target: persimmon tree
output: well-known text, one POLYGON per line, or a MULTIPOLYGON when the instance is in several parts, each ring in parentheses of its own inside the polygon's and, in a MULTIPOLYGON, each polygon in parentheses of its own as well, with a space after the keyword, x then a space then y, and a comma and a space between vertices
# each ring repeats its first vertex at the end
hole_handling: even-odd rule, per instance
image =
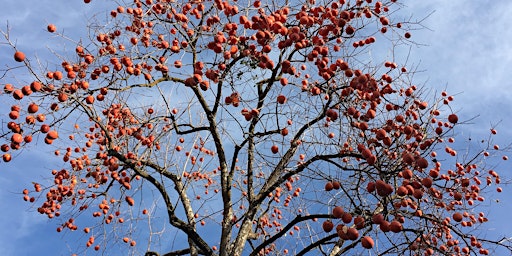
POLYGON ((29 79, 9 81, 11 69, 4 74, 2 100, 12 106, 2 116, 3 159, 6 165, 20 154, 31 154, 31 148, 50 153, 57 158, 49 180, 37 180, 23 191, 23 199, 31 203, 39 213, 55 220, 57 232, 85 233, 83 244, 75 252, 116 250, 147 255, 319 255, 364 254, 368 251, 377 255, 486 255, 498 247, 512 249, 507 241, 481 231, 488 219, 481 206, 485 193, 501 192, 499 173, 488 164, 492 156, 503 154, 491 139, 496 129, 469 151, 470 140, 455 144, 455 128, 462 122, 452 110, 453 95, 413 83, 414 70, 399 53, 414 43, 410 35, 422 24, 401 19, 397 12, 403 6, 395 1, 314 1, 212 1, 137 0, 117 3, 107 18, 89 26, 89 37, 74 41, 59 32, 58 24, 49 24, 46 29, 76 47, 76 51, 42 60, 24 54, 9 36, 9 30, 2 32, 14 55, 12 66, 23 67, 29 79), (368 55, 372 50, 383 54, 368 55))

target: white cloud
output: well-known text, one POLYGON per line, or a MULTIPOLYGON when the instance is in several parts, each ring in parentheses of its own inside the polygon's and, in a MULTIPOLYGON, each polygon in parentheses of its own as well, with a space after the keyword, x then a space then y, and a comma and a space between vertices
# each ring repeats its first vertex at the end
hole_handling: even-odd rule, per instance
POLYGON ((433 83, 448 84, 449 92, 454 93, 462 92, 457 102, 463 106, 465 112, 471 113, 496 114, 500 113, 492 107, 498 102, 509 104, 506 100, 512 96, 510 91, 509 68, 512 63, 512 35, 512 28, 508 26, 512 8, 512 2, 504 1, 492 1, 484 4, 476 1, 439 1, 424 2, 418 7, 412 6, 417 13, 422 10, 436 10, 430 18, 426 20, 425 25, 434 30, 430 32, 425 30, 419 32, 419 41, 430 45, 418 51, 423 64, 428 71, 427 74, 433 83), (472 104, 463 104, 470 101, 472 104))
MULTIPOLYGON (((430 12, 436 10, 423 24, 432 30, 413 31, 413 40, 429 46, 412 49, 413 63, 421 63, 421 69, 428 70, 418 78, 428 80, 427 86, 434 88, 439 91, 447 87, 450 93, 462 93, 456 97, 454 108, 462 116, 467 118, 480 114, 479 124, 472 127, 462 127, 462 132, 484 131, 489 128, 490 124, 502 120, 500 133, 512 135, 507 129, 512 125, 512 121, 507 119, 512 108, 512 83, 510 78, 512 63, 512 27, 509 22, 512 15, 512 1, 460 1, 430 0, 428 1, 411 1, 404 11, 418 17, 422 17, 430 12)), ((40 177, 43 170, 40 163, 27 166, 9 165, 9 170, 0 169, 0 204, 4 210, 0 222, 0 246, 3 255, 30 255, 30 251, 54 256, 56 251, 65 252, 64 247, 47 252, 40 249, 49 244, 57 245, 54 239, 61 238, 54 231, 54 225, 49 225, 44 217, 34 212, 26 211, 28 204, 23 203, 20 193, 32 177, 40 177)), ((45 30, 47 23, 55 23, 59 30, 63 30, 68 34, 84 34, 83 28, 85 13, 92 13, 99 3, 84 5, 82 1, 56 1, 3 1, 2 6, 2 22, 8 19, 12 27, 12 38, 19 38, 18 45, 29 51, 38 51, 47 47, 47 39, 52 37, 45 30), (41 43, 34 47, 35 40, 41 43)), ((500 211, 496 218, 505 217, 511 209, 509 200, 502 198, 502 208, 493 208, 494 212, 500 211)), ((12 53, 2 46, 0 56, 3 60, 12 58, 12 53)), ((509 223, 505 228, 503 223, 493 222, 494 228, 502 226, 507 231, 512 228, 509 223)), ((5 30, 5 22, 0 27, 5 30)))
MULTIPOLYGON (((413 14, 435 10, 434 14, 424 24, 434 31, 423 30, 416 33, 418 41, 430 45, 419 49, 415 52, 422 61, 422 65, 427 71, 425 75, 429 78, 428 86, 437 86, 442 89, 446 86, 449 93, 462 93, 456 96, 453 106, 460 116, 468 118, 480 115, 472 125, 459 127, 459 133, 477 137, 482 136, 487 136, 491 125, 502 121, 497 128, 501 136, 496 137, 498 144, 509 144, 512 133, 509 128, 512 124, 508 114, 512 107, 512 82, 509 78, 512 64, 512 27, 510 27, 510 18, 512 14, 512 1, 451 1, 435 0, 433 1, 414 1, 419 3, 411 4, 413 14)), ((492 237, 497 237, 503 234, 509 234, 512 227, 509 222, 503 221, 511 210, 511 200, 504 194, 490 194, 488 199, 489 203, 499 199, 500 203, 488 208, 491 221, 482 232, 492 237)), ((496 167, 506 177, 512 177, 506 173, 511 167, 507 161, 496 167)))

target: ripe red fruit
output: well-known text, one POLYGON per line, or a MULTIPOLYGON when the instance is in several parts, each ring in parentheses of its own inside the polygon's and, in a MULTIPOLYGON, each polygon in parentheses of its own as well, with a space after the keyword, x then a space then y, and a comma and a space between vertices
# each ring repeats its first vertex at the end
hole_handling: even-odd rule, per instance
POLYGON ((51 130, 53 131, 49 131, 46 137, 49 139, 54 140, 58 138, 58 134, 57 131, 51 130))
POLYGON ((16 53, 15 51, 14 57, 15 61, 19 62, 23 62, 25 59, 25 54, 23 52, 17 51, 16 53))
POLYGON ((384 216, 381 214, 376 214, 372 216, 372 222, 375 224, 381 224, 384 220, 384 216))
POLYGON ((463 218, 463 215, 461 213, 457 212, 455 213, 454 213, 452 217, 453 217, 453 220, 457 222, 461 222, 463 218))
POLYGON ((427 160, 424 158, 421 157, 416 160, 416 165, 421 168, 427 168, 429 164, 427 160))
POLYGON ((373 248, 374 244, 374 242, 372 238, 368 236, 364 236, 361 240, 361 243, 364 248, 369 249, 373 248))
POLYGON ((330 121, 334 121, 337 120, 338 116, 339 116, 337 111, 333 109, 328 109, 326 112, 326 116, 330 118, 332 120, 330 121))
POLYGON ((32 136, 30 135, 28 135, 24 137, 24 141, 25 143, 29 143, 32 142, 32 136))
POLYGON ((348 213, 349 212, 344 212, 341 217, 343 222, 349 224, 347 223, 351 223, 352 221, 352 214, 348 213))
POLYGON ((375 184, 374 182, 370 182, 368 183, 366 188, 369 193, 371 193, 375 191, 375 184))
POLYGON ((283 77, 281 78, 280 79, 280 83, 283 87, 284 86, 288 84, 288 82, 287 78, 283 77))
POLYGON ((463 196, 460 192, 455 192, 453 196, 455 200, 460 201, 462 200, 463 196))
POLYGON ((9 114, 9 117, 13 120, 15 120, 19 118, 19 112, 17 111, 13 111, 15 110, 11 111, 9 114))
POLYGON ((280 104, 284 104, 286 101, 287 100, 285 96, 283 95, 279 95, 277 98, 277 102, 280 104))
POLYGON ((361 216, 356 216, 358 217, 354 218, 354 224, 357 230, 358 229, 363 229, 365 226, 365 218, 361 216))
POLYGON ((12 84, 5 84, 4 88, 4 92, 7 93, 12 93, 14 90, 14 88, 12 84))
POLYGON ((4 162, 7 162, 11 161, 11 155, 7 153, 2 156, 4 162))
POLYGON ((30 88, 33 92, 37 92, 41 90, 42 88, 42 84, 40 82, 36 81, 35 81, 30 84, 30 88))
POLYGON ((413 193, 413 197, 415 197, 417 199, 421 199, 423 196, 423 191, 420 189, 414 189, 413 193))
POLYGON ((44 125, 41 125, 40 131, 43 133, 48 133, 50 129, 50 126, 46 124, 42 124, 44 125))
POLYGON ((387 132, 383 129, 379 129, 376 133, 376 137, 378 140, 382 140, 387 136, 387 132))
POLYGON ((395 220, 393 221, 389 224, 389 228, 392 232, 397 233, 401 231, 402 229, 402 224, 399 222, 395 220))
POLYGON ((325 185, 325 189, 326 191, 330 191, 333 190, 334 187, 332 182, 327 182, 325 185))
POLYGON ((16 144, 20 144, 23 140, 23 136, 22 135, 18 133, 14 133, 11 138, 11 141, 16 144))
POLYGON ((383 16, 381 16, 380 19, 379 19, 382 25, 385 26, 389 25, 389 19, 387 17, 383 16))
POLYGON ((433 182, 431 178, 430 177, 426 177, 422 179, 421 182, 424 187, 429 188, 432 186, 433 182))
POLYGON ((346 233, 347 233, 348 229, 349 228, 344 225, 339 224, 339 225, 336 226, 336 231, 339 237, 343 239, 344 240, 348 240, 348 237, 346 233))
POLYGON ((56 80, 60 80, 64 77, 63 76, 62 72, 58 71, 55 71, 53 74, 53 78, 56 80))
POLYGON ((93 104, 95 99, 94 100, 94 96, 90 95, 86 97, 86 103, 89 104, 93 104))
POLYGON ((289 132, 287 128, 283 128, 281 131, 281 135, 284 136, 288 135, 289 132))
POLYGON ((449 122, 454 124, 458 122, 458 116, 455 114, 451 114, 448 116, 448 120, 449 122))
POLYGON ((371 150, 370 150, 366 148, 361 152, 362 156, 366 159, 369 159, 372 155, 372 154, 371 150))
POLYGON ((385 232, 389 232, 390 230, 390 223, 388 221, 384 220, 379 224, 379 229, 380 227, 381 231, 385 232))
POLYGON ((277 154, 279 151, 279 147, 277 145, 273 145, 271 148, 271 150, 273 154, 277 154))
POLYGON ((347 233, 347 237, 351 240, 355 240, 359 237, 359 233, 357 229, 353 228, 348 228, 347 233))
POLYGON ((331 232, 333 230, 334 226, 334 224, 329 220, 327 220, 323 222, 322 227, 325 232, 331 232))
POLYGON ((397 188, 396 193, 399 196, 404 196, 408 194, 408 191, 406 187, 405 186, 401 186, 397 188))
POLYGON ((346 27, 345 32, 349 35, 353 34, 355 31, 354 27, 353 27, 349 25, 349 26, 346 27))
POLYGON ((38 105, 35 103, 31 103, 28 107, 28 112, 31 113, 36 113, 38 110, 38 105))
POLYGON ((339 181, 333 181, 332 184, 333 184, 333 188, 336 190, 340 189, 341 187, 341 185, 339 181))
POLYGON ((387 183, 385 181, 381 180, 377 180, 375 183, 375 188, 378 190, 384 190, 386 189, 386 185, 387 183))
POLYGON ((33 93, 33 91, 32 91, 30 86, 23 86, 21 90, 23 94, 27 96, 33 93))
POLYGON ((403 161, 407 164, 409 165, 413 163, 414 159, 414 157, 409 153, 404 153, 402 157, 403 161))
POLYGON ((384 197, 390 195, 393 191, 393 187, 389 184, 381 180, 379 180, 375 183, 376 191, 377 189, 377 194, 384 197))
POLYGON ((335 218, 341 218, 344 213, 344 211, 342 207, 341 206, 337 206, 333 208, 332 213, 335 218))
POLYGON ((48 32, 53 33, 56 31, 56 26, 53 24, 49 24, 47 27, 48 32))
POLYGON ((133 206, 135 202, 133 198, 129 196, 125 196, 127 197, 125 199, 127 203, 131 206, 133 206))

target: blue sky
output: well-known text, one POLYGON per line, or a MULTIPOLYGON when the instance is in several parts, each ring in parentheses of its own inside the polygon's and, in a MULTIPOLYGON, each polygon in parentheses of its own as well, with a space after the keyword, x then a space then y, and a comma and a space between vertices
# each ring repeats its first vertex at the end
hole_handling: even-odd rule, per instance
MULTIPOLYGON (((487 137, 490 127, 497 124, 498 134, 495 138, 498 143, 505 144, 512 142, 512 121, 509 117, 512 109, 512 83, 510 78, 512 62, 512 28, 509 21, 512 16, 512 1, 456 1, 432 0, 430 1, 408 1, 409 5, 403 11, 404 18, 413 13, 414 18, 421 18, 433 12, 423 23, 428 29, 413 31, 413 40, 426 46, 412 47, 409 63, 419 64, 419 70, 426 70, 416 76, 417 82, 439 92, 445 89, 451 94, 457 94, 453 107, 463 121, 478 116, 472 124, 459 126, 458 135, 476 138, 487 137)), ((30 160, 19 158, 12 163, 0 165, 0 203, 2 211, 0 221, 0 246, 2 255, 70 255, 71 249, 59 241, 65 239, 71 242, 82 235, 65 235, 55 232, 58 223, 49 221, 33 209, 29 209, 30 204, 22 201, 21 191, 25 188, 31 186, 31 181, 45 176, 52 163, 48 159, 36 156, 30 160)), ((46 47, 55 41, 46 30, 46 24, 53 23, 57 25, 58 30, 76 39, 81 36, 86 36, 83 31, 86 16, 102 11, 100 0, 86 6, 82 1, 66 1, 62 0, 46 1, 29 0, 31 1, 2 1, 2 18, 0 26, 4 31, 8 20, 11 27, 11 39, 17 41, 17 45, 26 52, 28 56, 48 54, 46 47)), ((508 221, 512 205, 510 189, 499 195, 500 203, 492 205, 491 212, 493 219, 502 220, 489 223, 482 232, 503 233, 512 229, 512 224, 508 221)), ((2 68, 6 65, 13 65, 11 48, 0 44, 0 64, 2 68)), ((510 163, 500 163, 499 169, 504 177, 510 177, 510 163)), ((71 50, 75 47, 71 44, 67 44, 71 50)))

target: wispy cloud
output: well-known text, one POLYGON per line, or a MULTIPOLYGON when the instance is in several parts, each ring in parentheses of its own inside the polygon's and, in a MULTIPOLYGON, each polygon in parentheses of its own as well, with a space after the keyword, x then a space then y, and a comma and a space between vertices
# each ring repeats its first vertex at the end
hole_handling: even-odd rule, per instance
MULTIPOLYGON (((453 106, 460 116, 466 119, 479 115, 474 124, 460 127, 459 132, 467 135, 488 136, 490 125, 494 125, 501 121, 498 127, 500 135, 495 142, 499 144, 510 144, 512 136, 512 132, 509 128, 512 124, 509 113, 512 109, 512 82, 510 78, 512 62, 512 27, 510 27, 510 18, 512 14, 512 1, 451 1, 435 0, 416 2, 410 6, 412 14, 436 10, 424 24, 433 31, 426 30, 420 31, 415 34, 418 41, 430 45, 414 51, 427 71, 425 75, 429 78, 428 86, 437 86, 442 89, 446 86, 449 93, 458 93, 453 106)), ((506 194, 496 194, 490 194, 486 204, 488 208, 483 210, 491 214, 490 221, 481 232, 491 237, 511 236, 512 225, 505 220, 509 218, 512 202, 506 194)), ((507 173, 511 166, 509 162, 501 162, 497 167, 503 175, 508 178, 512 177, 507 173)))
POLYGON ((55 232, 55 225, 48 225, 48 220, 37 212, 29 202, 25 203, 22 199, 22 188, 30 186, 30 180, 41 175, 41 166, 36 163, 41 164, 45 162, 36 157, 31 160, 26 159, 18 164, 9 165, 7 169, 5 167, 1 169, 2 174, 0 178, 0 203, 2 211, 0 223, 0 248, 2 248, 1 254, 6 256, 13 255, 31 255, 40 249, 53 247, 55 250, 62 246, 58 243, 54 243, 61 235, 55 232), (34 164, 26 164, 31 162, 34 164))
POLYGON ((512 107, 510 100, 512 93, 510 89, 512 83, 509 78, 512 61, 512 33, 512 29, 509 25, 512 6, 512 2, 506 1, 439 1, 425 1, 410 6, 413 13, 418 13, 435 10, 432 16, 425 21, 425 25, 434 31, 430 32, 425 30, 417 32, 418 40, 429 45, 417 51, 430 79, 430 84, 443 86, 447 85, 450 93, 456 93, 463 92, 456 99, 457 105, 463 108, 462 115, 467 117, 477 114, 483 115, 486 125, 493 119, 500 119, 506 113, 500 112, 512 107))
MULTIPOLYGON (((404 12, 420 17, 436 10, 423 24, 433 31, 426 30, 414 31, 413 40, 429 46, 412 49, 413 63, 421 63, 421 69, 428 70, 419 78, 428 80, 427 85, 440 91, 447 86, 449 93, 460 93, 454 103, 455 110, 463 117, 468 118, 480 114, 477 125, 462 127, 462 132, 474 131, 481 132, 488 130, 490 124, 502 120, 500 133, 505 134, 504 139, 510 141, 512 133, 509 128, 512 124, 508 114, 512 109, 512 83, 510 78, 512 63, 512 27, 509 22, 512 15, 512 1, 459 1, 432 0, 428 1, 410 1, 404 12)), ((54 231, 55 225, 49 225, 44 217, 35 212, 26 210, 29 205, 22 202, 20 193, 23 188, 30 185, 31 178, 43 176, 46 169, 41 167, 41 163, 21 161, 24 165, 10 164, 8 169, 0 169, 0 203, 2 211, 0 222, 0 246, 2 255, 68 255, 68 249, 63 243, 57 242, 62 236, 54 231)), ((86 35, 84 28, 86 13, 94 13, 100 2, 85 6, 81 1, 56 0, 52 1, 2 1, 2 29, 5 29, 5 21, 8 20, 12 27, 12 38, 18 38, 18 45, 31 52, 38 52, 48 46, 45 40, 52 37, 45 31, 46 23, 55 23, 60 31, 64 30, 67 35, 86 35)), ((512 209, 511 202, 503 196, 502 202, 491 209, 496 218, 506 218, 512 209)), ((488 232, 505 233, 512 230, 512 222, 493 222, 488 232)), ((2 66, 12 59, 12 53, 3 45, 0 52, 0 62, 2 66)))

